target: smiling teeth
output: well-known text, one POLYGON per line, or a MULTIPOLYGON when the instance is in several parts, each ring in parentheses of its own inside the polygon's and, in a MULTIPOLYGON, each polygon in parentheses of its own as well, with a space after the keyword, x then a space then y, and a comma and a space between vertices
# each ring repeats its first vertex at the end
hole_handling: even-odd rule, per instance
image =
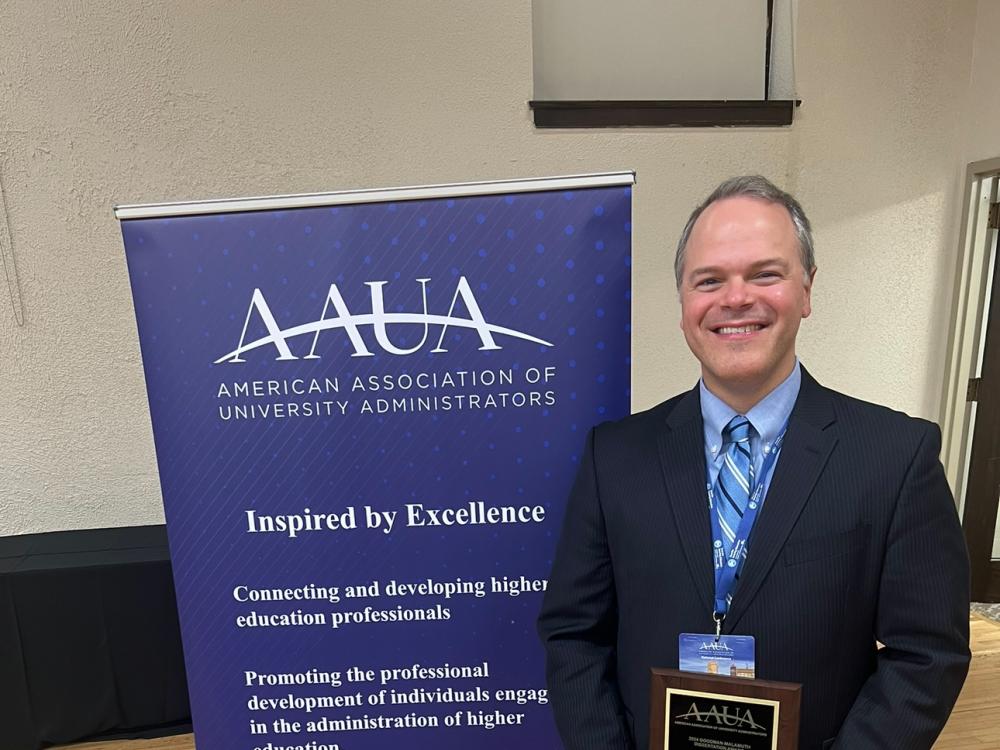
POLYGON ((750 325, 738 327, 723 327, 717 330, 721 334, 740 334, 753 332, 762 329, 761 325, 753 324, 755 325, 750 325))

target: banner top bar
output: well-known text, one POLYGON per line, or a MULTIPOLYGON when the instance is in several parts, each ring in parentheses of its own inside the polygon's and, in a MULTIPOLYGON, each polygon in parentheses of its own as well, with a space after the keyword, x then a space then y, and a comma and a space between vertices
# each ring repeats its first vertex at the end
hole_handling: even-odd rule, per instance
POLYGON ((114 207, 115 218, 122 220, 242 212, 392 201, 403 201, 447 197, 465 197, 501 193, 531 192, 631 185, 635 183, 635 171, 596 174, 447 184, 290 195, 143 204, 120 205, 114 207))

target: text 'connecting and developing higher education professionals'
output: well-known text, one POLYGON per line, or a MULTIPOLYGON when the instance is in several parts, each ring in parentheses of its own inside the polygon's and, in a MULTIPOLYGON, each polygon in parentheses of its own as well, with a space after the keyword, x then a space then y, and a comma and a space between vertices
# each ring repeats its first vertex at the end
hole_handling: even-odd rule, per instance
POLYGON ((482 598, 488 595, 515 597, 527 592, 540 593, 547 589, 547 580, 505 575, 491 576, 488 580, 464 580, 460 578, 439 581, 429 578, 414 582, 373 580, 368 583, 340 586, 322 586, 313 584, 284 588, 255 588, 238 584, 231 593, 236 602, 262 605, 305 602, 339 603, 343 601, 358 607, 354 609, 305 611, 292 603, 293 608, 278 612, 255 609, 237 615, 234 621, 237 628, 289 628, 324 626, 336 629, 349 625, 378 625, 395 623, 449 621, 454 617, 453 610, 439 602, 374 606, 362 606, 359 600, 406 599, 433 597, 447 602, 460 597, 482 598))

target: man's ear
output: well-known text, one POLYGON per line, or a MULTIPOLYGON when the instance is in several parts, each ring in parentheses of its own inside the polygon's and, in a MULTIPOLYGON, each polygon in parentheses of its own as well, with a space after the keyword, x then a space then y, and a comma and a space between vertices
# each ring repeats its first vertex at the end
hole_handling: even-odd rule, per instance
POLYGON ((808 275, 808 279, 805 283, 805 300, 802 313, 802 319, 807 318, 811 313, 811 293, 812 287, 817 271, 817 267, 814 266, 810 273, 808 275))

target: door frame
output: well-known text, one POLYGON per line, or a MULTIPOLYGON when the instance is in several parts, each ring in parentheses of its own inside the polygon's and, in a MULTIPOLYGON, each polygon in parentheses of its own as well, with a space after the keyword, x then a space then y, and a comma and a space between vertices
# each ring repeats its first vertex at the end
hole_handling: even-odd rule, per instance
MULTIPOLYGON (((963 521, 968 516, 983 520, 983 508, 966 508, 972 445, 979 403, 969 400, 969 380, 981 377, 989 306, 991 300, 998 230, 988 227, 990 204, 1000 200, 1000 158, 970 163, 966 171, 961 230, 958 253, 944 385, 942 417, 942 460, 963 521)), ((991 550, 976 542, 971 549, 974 581, 989 580, 991 550)), ((974 598, 985 600, 985 588, 980 584, 973 593, 974 598)))

